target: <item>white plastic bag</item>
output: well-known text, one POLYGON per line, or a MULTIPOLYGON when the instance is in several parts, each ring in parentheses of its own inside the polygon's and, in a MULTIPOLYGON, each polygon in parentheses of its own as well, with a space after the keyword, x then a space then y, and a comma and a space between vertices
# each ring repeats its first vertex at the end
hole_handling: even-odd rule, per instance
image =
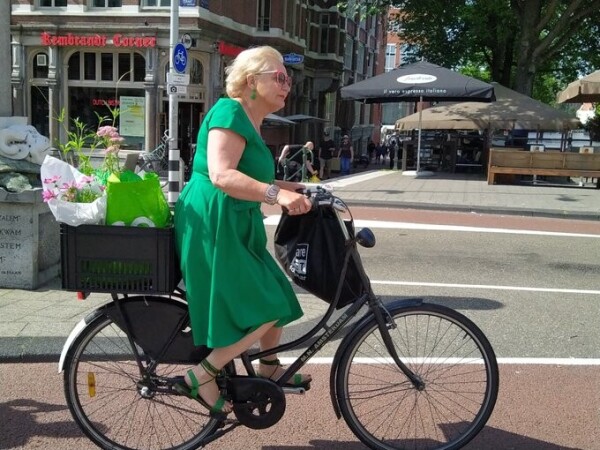
MULTIPOLYGON (((102 225, 105 223, 107 198, 105 193, 102 192, 102 188, 97 182, 92 182, 91 187, 95 191, 103 195, 90 203, 76 203, 54 198, 47 201, 49 208, 57 221, 73 226, 88 224, 98 224, 102 225)), ((79 183, 84 175, 72 166, 56 158, 50 156, 46 156, 40 168, 40 173, 42 182, 56 176, 60 177, 59 184, 69 183, 73 181, 79 183)), ((60 192, 59 189, 48 184, 44 184, 44 189, 53 191, 57 196, 60 192)))

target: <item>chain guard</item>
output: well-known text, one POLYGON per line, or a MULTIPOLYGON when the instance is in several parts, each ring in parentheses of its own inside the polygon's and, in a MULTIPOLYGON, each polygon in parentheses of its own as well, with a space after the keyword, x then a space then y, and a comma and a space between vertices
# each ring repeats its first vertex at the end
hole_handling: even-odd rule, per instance
POLYGON ((227 389, 228 395, 232 400, 234 413, 240 423, 252 429, 264 429, 272 426, 278 422, 284 414, 286 406, 286 400, 285 395, 280 386, 268 379, 238 376, 227 379, 227 389))

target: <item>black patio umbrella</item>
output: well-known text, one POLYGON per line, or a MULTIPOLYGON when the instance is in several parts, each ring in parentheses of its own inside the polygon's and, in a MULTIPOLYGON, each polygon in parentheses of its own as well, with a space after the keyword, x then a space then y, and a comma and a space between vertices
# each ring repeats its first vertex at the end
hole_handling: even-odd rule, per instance
MULTIPOLYGON (((470 101, 490 102, 495 100, 494 89, 492 85, 431 63, 422 61, 416 63, 405 65, 380 75, 341 88, 340 92, 343 99, 361 101, 368 103, 441 101, 447 102, 470 101)), ((421 128, 419 124, 418 133, 417 164, 417 174, 420 169, 421 128)))

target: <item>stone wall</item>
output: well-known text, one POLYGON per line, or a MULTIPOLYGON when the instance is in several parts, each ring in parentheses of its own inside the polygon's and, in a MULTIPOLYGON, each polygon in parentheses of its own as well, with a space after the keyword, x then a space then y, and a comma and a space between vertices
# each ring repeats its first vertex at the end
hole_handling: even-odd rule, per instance
POLYGON ((60 242, 59 225, 55 220, 48 207, 42 200, 41 189, 35 189, 19 193, 11 193, 0 189, 0 288, 36 289, 48 281, 58 276, 60 267, 60 242))

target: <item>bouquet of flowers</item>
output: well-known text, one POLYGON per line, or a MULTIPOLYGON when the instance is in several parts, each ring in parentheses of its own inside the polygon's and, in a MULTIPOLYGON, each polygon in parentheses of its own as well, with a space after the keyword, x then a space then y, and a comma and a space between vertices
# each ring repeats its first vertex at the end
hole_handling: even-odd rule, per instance
POLYGON ((42 194, 56 220, 74 226, 85 224, 104 224, 107 204, 104 186, 93 176, 84 174, 66 162, 48 155, 44 160, 40 170, 44 189, 42 194))
MULTIPOLYGON (((86 126, 78 119, 74 119, 71 129, 65 127, 67 138, 66 143, 58 145, 64 161, 47 155, 41 166, 41 176, 44 187, 43 198, 48 204, 56 220, 75 226, 83 224, 104 224, 106 216, 107 201, 105 190, 107 180, 111 174, 121 172, 118 154, 123 139, 115 126, 109 125, 99 127, 96 132, 89 132, 86 126), (101 167, 95 169, 91 163, 92 153, 100 148, 104 149, 104 159, 101 167), (69 159, 71 164, 67 163, 69 159)), ((58 122, 65 124, 64 112, 58 118, 58 122)), ((99 117, 100 124, 107 119, 99 117)))

